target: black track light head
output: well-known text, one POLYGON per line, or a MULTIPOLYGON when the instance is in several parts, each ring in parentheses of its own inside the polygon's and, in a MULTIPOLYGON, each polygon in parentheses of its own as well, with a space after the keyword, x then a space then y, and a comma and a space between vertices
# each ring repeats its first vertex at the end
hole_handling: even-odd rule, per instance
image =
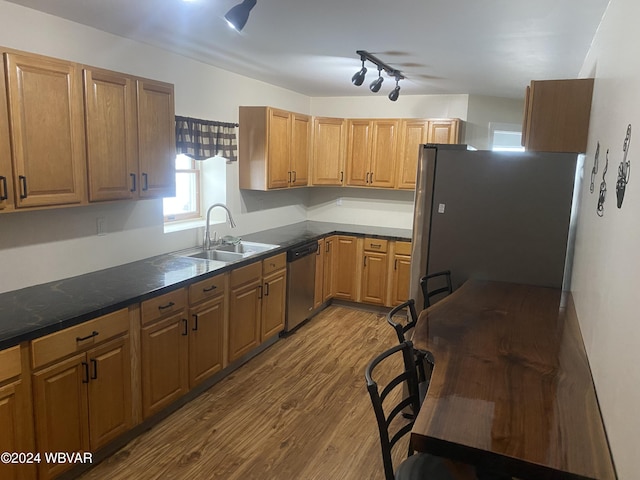
POLYGON ((392 101, 397 101, 400 91, 399 81, 400 79, 397 75, 396 78, 396 85, 394 89, 389 93, 388 98, 392 101))
POLYGON ((352 79, 352 83, 357 86, 361 86, 363 84, 367 71, 367 69, 364 64, 364 58, 362 58, 362 66, 361 70, 360 70, 353 75, 352 79))
POLYGON ((384 79, 381 75, 381 69, 378 70, 379 75, 370 85, 370 87, 369 87, 372 92, 377 93, 381 88, 384 79))
POLYGON ((248 19, 251 10, 256 4, 258 0, 243 0, 241 3, 231 8, 224 16, 230 26, 239 32, 243 29, 248 19))

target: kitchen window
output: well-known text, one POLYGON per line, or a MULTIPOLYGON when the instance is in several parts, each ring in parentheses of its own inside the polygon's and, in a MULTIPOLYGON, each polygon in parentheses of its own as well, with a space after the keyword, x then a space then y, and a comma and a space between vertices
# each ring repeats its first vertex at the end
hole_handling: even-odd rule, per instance
POLYGON ((164 222, 172 222, 198 218, 201 216, 200 198, 200 170, 196 165, 196 161, 185 155, 181 154, 176 157, 175 165, 176 167, 176 196, 163 199, 164 222))
POLYGON ((520 152, 525 150, 521 143, 521 137, 522 133, 521 129, 521 125, 515 124, 496 123, 492 122, 489 127, 490 131, 490 141, 491 149, 494 151, 520 152))

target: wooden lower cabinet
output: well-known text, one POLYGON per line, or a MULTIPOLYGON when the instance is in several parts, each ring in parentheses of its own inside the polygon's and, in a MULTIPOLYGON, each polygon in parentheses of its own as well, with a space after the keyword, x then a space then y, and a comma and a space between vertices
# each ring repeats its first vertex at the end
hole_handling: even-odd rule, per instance
POLYGON ((183 311, 182 312, 142 327, 141 333, 142 383, 142 397, 143 415, 145 419, 160 411, 188 392, 189 387, 188 368, 188 322, 183 311))
POLYGON ((388 263, 390 244, 392 243, 385 239, 377 238, 365 238, 364 243, 362 259, 361 293, 360 300, 363 302, 382 306, 387 304, 389 267, 388 263))
MULTIPOLYGON (((129 336, 125 335, 86 352, 63 360, 33 374, 37 446, 39 452, 70 452, 95 451, 132 428, 131 363, 129 348, 129 336)), ((52 478, 72 466, 68 464, 56 464, 43 461, 39 464, 40 472, 39 479, 52 478)))
POLYGON ((411 273, 411 242, 404 242, 398 241, 393 243, 393 263, 391 267, 391 289, 389 306, 393 307, 402 303, 408 300, 409 296, 411 273))
POLYGON ((236 360, 253 349, 260 345, 260 329, 261 301, 263 289, 261 280, 262 268, 260 261, 252 264, 232 271, 230 277, 229 312, 229 346, 228 350, 229 362, 236 360))
POLYGON ((225 305, 224 290, 221 294, 202 304, 191 308, 190 313, 191 324, 189 334, 189 387, 194 387, 223 368, 225 305))
MULTIPOLYGON (((29 375, 25 372, 28 368, 28 347, 25 347, 23 352, 21 345, 0 351, 0 452, 36 452, 33 425, 33 414, 31 396, 31 384, 29 375), (24 358, 25 368, 20 365, 24 358)), ((0 478, 4 480, 31 480, 36 478, 36 464, 0 463, 0 478)))
POLYGON ((339 235, 335 237, 335 248, 333 253, 334 257, 331 260, 334 266, 333 291, 333 297, 339 299, 351 301, 358 301, 359 272, 360 260, 358 240, 357 237, 339 235))
POLYGON ((319 307, 324 301, 323 291, 324 281, 324 269, 325 247, 325 239, 320 239, 318 242, 318 249, 316 253, 315 279, 314 288, 314 309, 319 307))
POLYGON ((268 275, 263 278, 263 293, 261 311, 261 342, 284 330, 285 315, 286 311, 286 267, 268 275))

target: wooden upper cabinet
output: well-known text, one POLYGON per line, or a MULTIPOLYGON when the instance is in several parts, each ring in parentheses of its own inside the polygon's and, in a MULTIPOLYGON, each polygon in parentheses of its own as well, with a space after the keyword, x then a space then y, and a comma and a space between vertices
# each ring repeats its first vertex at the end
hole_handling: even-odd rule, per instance
POLYGON ((410 120, 406 119, 401 122, 401 136, 397 166, 397 188, 402 189, 415 189, 420 148, 421 145, 427 143, 428 133, 428 121, 418 119, 416 120, 410 120))
POLYGON ((347 135, 348 141, 346 163, 346 169, 347 173, 346 184, 352 186, 367 186, 369 182, 371 151, 371 143, 373 124, 371 120, 350 119, 347 123, 347 135))
POLYGON ((174 88, 172 84, 138 78, 137 84, 138 142, 138 151, 140 178, 139 195, 143 198, 175 196, 175 157, 176 159, 174 88))
POLYGON ((346 138, 346 121, 341 118, 315 117, 313 125, 313 151, 311 167, 312 174, 311 183, 314 185, 328 185, 339 186, 343 185, 344 181, 345 148, 346 138))
POLYGON ((583 79, 532 81, 526 92, 523 128, 522 143, 528 151, 542 151, 580 153, 586 151, 593 89, 593 78, 583 79))
POLYGON ((393 188, 395 184, 396 164, 397 152, 399 133, 399 120, 377 120, 373 122, 372 141, 372 150, 370 168, 369 184, 374 187, 380 187, 393 188))
POLYGON ((252 106, 240 106, 239 111, 239 181, 241 189, 264 190, 278 189, 299 186, 308 185, 308 167, 310 151, 311 120, 309 116, 268 107, 252 106))
POLYGON ((292 132, 290 169, 292 173, 291 180, 291 186, 306 186, 309 182, 309 171, 311 139, 311 120, 310 116, 293 113, 291 124, 292 132))
POLYGON ((107 71, 92 69, 84 69, 85 119, 87 142, 87 162, 89 185, 89 201, 128 199, 136 198, 139 181, 137 142, 137 129, 135 80, 128 76, 107 71))
POLYGON ((12 210, 14 205, 13 190, 13 177, 11 159, 11 153, 9 135, 8 113, 6 99, 6 90, 4 70, 4 57, 0 55, 0 211, 7 210, 12 210))
POLYGON ((73 63, 27 54, 5 53, 10 124, 12 144, 14 185, 17 189, 15 203, 16 208, 82 203, 86 201, 85 176, 85 140, 83 124, 82 83, 80 68, 73 63))
POLYGON ((452 144, 460 143, 460 139, 461 127, 459 119, 432 119, 428 121, 428 126, 427 143, 452 144))
POLYGON ((348 121, 347 179, 347 185, 393 188, 395 183, 397 148, 398 142, 399 120, 389 119, 370 120, 362 119, 353 119, 348 121))
POLYGON ((282 110, 269 109, 268 114, 268 140, 267 163, 267 185, 268 189, 286 188, 289 183, 291 173, 289 168, 291 152, 291 117, 290 113, 282 110))

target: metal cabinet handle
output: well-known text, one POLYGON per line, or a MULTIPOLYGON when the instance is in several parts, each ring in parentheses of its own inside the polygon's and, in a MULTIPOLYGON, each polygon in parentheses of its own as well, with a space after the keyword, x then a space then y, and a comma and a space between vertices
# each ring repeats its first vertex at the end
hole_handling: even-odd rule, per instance
POLYGON ((87 362, 81 362, 81 364, 84 370, 84 374, 83 376, 82 383, 88 384, 89 382, 89 366, 87 362))
POLYGON ((261 285, 258 286, 259 290, 258 299, 262 299, 263 297, 263 286, 261 285))
POLYGON ((168 304, 164 305, 159 305, 158 308, 159 310, 163 310, 174 306, 175 304, 174 302, 170 301, 168 304))
POLYGON ((369 174, 367 171, 365 178, 365 183, 368 184, 369 182, 369 174))
POLYGON ((344 173, 342 170, 340 173, 340 182, 343 183, 344 179, 344 173))
POLYGON ((19 194, 20 199, 24 199, 28 197, 27 190, 27 183, 26 176, 20 175, 19 176, 19 180, 21 185, 20 192, 20 196, 19 194))
POLYGON ((91 359, 90 361, 92 365, 93 369, 93 372, 90 378, 95 381, 98 377, 97 366, 97 360, 95 359, 91 359))
POLYGON ((134 173, 130 173, 130 176, 132 181, 132 185, 130 191, 131 192, 135 192, 137 188, 136 181, 136 174, 134 173))
POLYGON ((194 320, 194 328, 193 326, 192 331, 197 331, 198 329, 198 314, 193 314, 194 320))
POLYGON ((76 337, 76 342, 79 342, 84 341, 90 339, 99 335, 99 332, 97 331, 93 331, 90 335, 83 337, 76 337))
POLYGON ((370 172, 370 182, 372 185, 373 181, 373 172, 370 172))
POLYGON ((8 199, 8 195, 7 178, 4 176, 0 176, 0 180, 2 183, 2 191, 5 193, 0 194, 0 201, 3 201, 8 199))
POLYGON ((212 285, 211 287, 204 288, 201 290, 205 293, 211 292, 212 291, 216 289, 217 287, 216 285, 212 285))
POLYGON ((364 266, 365 268, 367 264, 366 259, 367 261, 367 257, 365 254, 364 259, 364 266))
POLYGON ((295 184, 297 180, 297 172, 295 171, 293 171, 293 181, 291 182, 295 184))
POLYGON ((188 320, 186 319, 182 319, 183 324, 184 328, 183 333, 182 331, 182 336, 187 336, 188 334, 188 320))
POLYGON ((146 173, 142 173, 143 182, 143 186, 142 190, 145 191, 149 190, 148 189, 148 174, 146 173))
POLYGON ((288 171, 288 183, 292 183, 292 172, 290 171, 288 171))
POLYGON ((398 270, 397 269, 398 260, 396 258, 394 261, 394 270, 398 270))
POLYGON ((381 248, 382 245, 380 244, 375 244, 371 243, 370 246, 372 248, 381 248))
POLYGON ((269 296, 269 282, 267 282, 265 283, 264 296, 269 296))

